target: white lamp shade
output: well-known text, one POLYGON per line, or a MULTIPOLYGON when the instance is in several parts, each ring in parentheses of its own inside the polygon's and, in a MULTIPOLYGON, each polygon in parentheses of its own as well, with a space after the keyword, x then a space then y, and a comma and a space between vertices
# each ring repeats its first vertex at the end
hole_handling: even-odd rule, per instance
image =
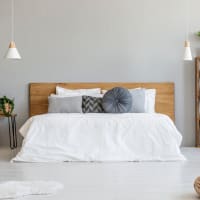
POLYGON ((185 41, 185 47, 184 60, 187 61, 191 61, 192 59, 192 55, 190 46, 190 42, 189 41, 185 41))
POLYGON ((6 58, 9 59, 21 59, 21 57, 18 51, 14 42, 12 41, 9 46, 8 53, 7 51, 6 58))

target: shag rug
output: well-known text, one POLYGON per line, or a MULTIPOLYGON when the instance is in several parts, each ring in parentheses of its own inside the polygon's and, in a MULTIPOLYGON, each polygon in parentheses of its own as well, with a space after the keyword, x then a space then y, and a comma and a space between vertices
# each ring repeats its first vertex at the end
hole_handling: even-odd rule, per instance
POLYGON ((63 185, 60 183, 52 181, 7 181, 9 182, 4 182, 0 183, 0 199, 13 199, 31 195, 52 195, 56 194, 59 190, 63 189, 63 185))

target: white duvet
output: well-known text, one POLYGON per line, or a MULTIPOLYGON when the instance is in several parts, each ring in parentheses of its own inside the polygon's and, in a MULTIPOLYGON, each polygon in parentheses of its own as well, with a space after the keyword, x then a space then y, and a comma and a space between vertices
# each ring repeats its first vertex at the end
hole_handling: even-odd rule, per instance
POLYGON ((180 146, 182 137, 169 117, 161 114, 141 114, 130 113, 126 114, 47 114, 35 116, 31 118, 24 124, 20 130, 21 135, 24 137, 23 145, 21 150, 13 160, 14 161, 37 162, 49 162, 72 161, 165 161, 184 160, 184 158, 180 151, 180 146))

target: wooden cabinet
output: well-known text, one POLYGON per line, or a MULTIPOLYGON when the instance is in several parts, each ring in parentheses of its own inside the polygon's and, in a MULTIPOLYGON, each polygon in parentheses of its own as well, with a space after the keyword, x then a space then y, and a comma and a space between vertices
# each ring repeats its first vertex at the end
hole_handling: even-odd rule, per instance
POLYGON ((196 57, 195 62, 195 112, 196 128, 196 147, 200 147, 200 114, 199 110, 200 96, 200 57, 196 57))

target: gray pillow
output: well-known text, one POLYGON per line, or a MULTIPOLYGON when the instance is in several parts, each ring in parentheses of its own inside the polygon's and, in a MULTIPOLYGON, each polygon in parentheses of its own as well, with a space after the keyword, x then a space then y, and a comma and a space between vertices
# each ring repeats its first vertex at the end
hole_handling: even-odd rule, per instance
POLYGON ((128 89, 123 88, 119 87, 116 87, 108 91, 107 92, 103 97, 103 101, 102 104, 105 111, 105 112, 110 113, 127 113, 131 110, 132 106, 132 97, 128 89))
POLYGON ((132 107, 130 111, 132 113, 145 113, 145 89, 130 89, 129 92, 131 93, 132 99, 132 107))
POLYGON ((74 97, 50 97, 48 98, 49 104, 48 109, 48 113, 82 113, 82 96, 78 96, 74 97))

